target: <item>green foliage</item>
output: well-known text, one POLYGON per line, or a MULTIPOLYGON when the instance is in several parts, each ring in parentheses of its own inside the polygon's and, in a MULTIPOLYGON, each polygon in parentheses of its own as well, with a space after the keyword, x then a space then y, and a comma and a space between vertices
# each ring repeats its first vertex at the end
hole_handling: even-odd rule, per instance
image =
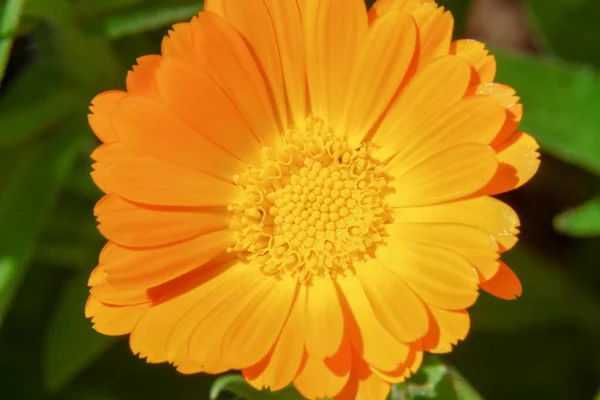
POLYGON ((588 202, 574 209, 572 209, 560 215, 554 220, 556 228, 560 231, 570 235, 583 237, 600 236, 600 200, 596 199, 588 202))
POLYGON ((192 4, 185 3, 180 5, 172 4, 150 8, 145 6, 127 13, 108 17, 102 22, 102 30, 107 38, 115 39, 130 35, 142 33, 154 29, 175 23, 179 21, 188 20, 199 12, 203 6, 202 2, 196 2, 192 4))
POLYGON ((75 6, 78 14, 85 18, 90 17, 92 18, 101 15, 114 13, 118 13, 122 11, 126 11, 133 6, 142 4, 146 0, 105 0, 101 1, 95 0, 81 0, 76 2, 75 6))
POLYGON ((392 389, 389 400, 425 400, 429 399, 460 400, 484 400, 477 392, 458 372, 455 368, 444 363, 437 357, 430 355, 426 355, 424 359, 423 364, 419 371, 405 383, 395 385, 392 389))
POLYGON ((100 334, 91 329, 88 321, 82 317, 83 313, 81 305, 85 303, 88 295, 87 281, 88 273, 84 271, 67 282, 55 306, 55 310, 48 325, 44 343, 42 364, 46 386, 52 391, 57 391, 62 388, 78 373, 94 361, 114 343, 114 339, 100 334))
POLYGON ((556 59, 545 58, 539 59, 513 54, 495 52, 498 63, 498 73, 497 80, 516 88, 523 103, 525 111, 521 129, 532 132, 544 150, 565 161, 579 166, 600 175, 600 136, 597 131, 600 124, 600 80, 596 72, 589 68, 567 64, 556 59))
POLYGON ((273 392, 266 390, 259 391, 248 384, 241 375, 226 375, 217 379, 214 383, 211 389, 209 399, 212 400, 218 400, 223 393, 230 393, 244 400, 303 400, 304 398, 295 391, 293 387, 289 387, 277 392, 273 392))
POLYGON ((33 135, 40 134, 52 126, 58 123, 82 103, 83 99, 66 83, 56 79, 56 73, 46 68, 38 66, 33 66, 24 72, 8 89, 5 95, 0 101, 0 126, 7 127, 0 132, 0 147, 18 142, 26 139, 33 135), (38 93, 38 95, 32 98, 31 93, 38 93), (22 107, 25 102, 28 107, 22 107))
POLYGON ((68 175, 80 146, 81 134, 85 126, 79 118, 62 125, 60 131, 32 143, 27 142, 15 149, 5 149, 4 154, 10 152, 19 157, 9 170, 5 165, 2 170, 7 175, 0 199, 0 258, 2 262, 0 288, 0 325, 9 307, 12 299, 23 279, 36 243, 45 219, 51 211, 61 186, 68 175))
POLYGON ((14 36, 16 33, 19 19, 26 0, 7 0, 6 3, 0 13, 0 80, 4 73, 12 46, 14 36))
POLYGON ((597 39, 598 35, 598 17, 600 13, 600 2, 593 0, 525 0, 524 2, 529 12, 538 36, 548 49, 562 58, 573 61, 600 66, 600 43, 597 39))

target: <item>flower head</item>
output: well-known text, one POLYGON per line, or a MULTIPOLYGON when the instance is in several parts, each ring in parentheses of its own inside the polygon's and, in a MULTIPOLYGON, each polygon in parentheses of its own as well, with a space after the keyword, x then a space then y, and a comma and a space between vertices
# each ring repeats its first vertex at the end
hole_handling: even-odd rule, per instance
POLYGON ((453 18, 432 0, 379 0, 368 13, 362 0, 208 0, 204 11, 189 23, 177 24, 163 43, 162 54, 142 57, 127 78, 127 91, 108 91, 94 98, 89 124, 103 143, 93 154, 95 183, 106 193, 95 209, 101 233, 109 240, 90 279, 91 293, 85 312, 99 332, 109 335, 130 334, 131 349, 149 362, 172 362, 182 373, 217 373, 240 368, 251 385, 279 390, 292 382, 306 398, 385 400, 392 383, 400 382, 418 369, 424 352, 447 353, 469 330, 468 308, 477 300, 479 287, 503 298, 515 298, 521 290, 517 277, 498 257, 515 244, 519 219, 510 207, 490 196, 517 188, 531 178, 539 166, 536 141, 517 129, 523 111, 513 89, 493 82, 496 64, 479 41, 451 41, 453 18))

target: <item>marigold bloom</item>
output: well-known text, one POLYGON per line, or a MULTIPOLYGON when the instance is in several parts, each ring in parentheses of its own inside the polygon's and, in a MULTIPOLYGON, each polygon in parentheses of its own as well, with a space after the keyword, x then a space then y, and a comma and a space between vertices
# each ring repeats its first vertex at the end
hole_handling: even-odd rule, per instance
POLYGON ((470 323, 467 309, 477 300, 479 287, 501 298, 514 298, 522 291, 517 277, 498 257, 516 244, 519 220, 511 208, 490 196, 517 188, 532 177, 539 165, 536 141, 517 129, 523 111, 513 89, 493 82, 496 63, 479 41, 451 41, 453 17, 431 0, 379 0, 368 13, 362 0, 208 0, 204 11, 188 23, 177 24, 163 42, 162 54, 142 57, 127 78, 127 91, 108 91, 94 98, 89 124, 103 143, 93 154, 95 183, 107 194, 96 207, 100 231, 109 240, 90 279, 91 294, 85 311, 98 331, 108 335, 129 334, 132 350, 152 363, 171 362, 183 373, 217 373, 240 368, 251 385, 279 390, 292 382, 306 398, 385 400, 392 384, 401 381, 418 369, 424 352, 444 353, 467 335, 470 323))

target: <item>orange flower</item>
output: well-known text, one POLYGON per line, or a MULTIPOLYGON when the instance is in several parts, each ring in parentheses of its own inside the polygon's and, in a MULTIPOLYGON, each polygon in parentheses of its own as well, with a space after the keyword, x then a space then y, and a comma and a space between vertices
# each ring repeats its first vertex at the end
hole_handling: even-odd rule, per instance
POLYGON ((183 373, 217 373, 240 368, 251 385, 279 390, 292 382, 305 398, 385 400, 391 384, 401 381, 418 369, 424 352, 447 353, 470 330, 467 309, 477 300, 479 287, 503 298, 514 298, 522 291, 517 277, 497 257, 516 243, 518 217, 510 207, 489 196, 515 189, 530 179, 538 167, 535 139, 516 129, 523 112, 513 89, 493 82, 496 62, 478 41, 451 41, 453 17, 430 0, 379 0, 368 13, 362 0, 208 0, 204 11, 189 23, 177 24, 163 43, 161 55, 142 57, 127 78, 127 92, 109 91, 94 98, 90 125, 103 143, 93 154, 95 183, 107 194, 96 207, 100 231, 109 240, 90 279, 91 293, 85 312, 99 332, 109 335, 129 334, 132 350, 152 363, 171 362, 183 373))

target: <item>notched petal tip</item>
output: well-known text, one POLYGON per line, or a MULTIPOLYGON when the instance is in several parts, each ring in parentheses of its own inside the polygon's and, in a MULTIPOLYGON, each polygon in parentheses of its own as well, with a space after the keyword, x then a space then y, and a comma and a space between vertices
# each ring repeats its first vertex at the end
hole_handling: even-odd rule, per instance
POLYGON ((514 300, 522 295, 522 285, 518 277, 513 270, 508 267, 505 263, 501 262, 501 264, 497 274, 487 281, 480 283, 480 287, 487 292, 499 298, 506 300, 514 300))

